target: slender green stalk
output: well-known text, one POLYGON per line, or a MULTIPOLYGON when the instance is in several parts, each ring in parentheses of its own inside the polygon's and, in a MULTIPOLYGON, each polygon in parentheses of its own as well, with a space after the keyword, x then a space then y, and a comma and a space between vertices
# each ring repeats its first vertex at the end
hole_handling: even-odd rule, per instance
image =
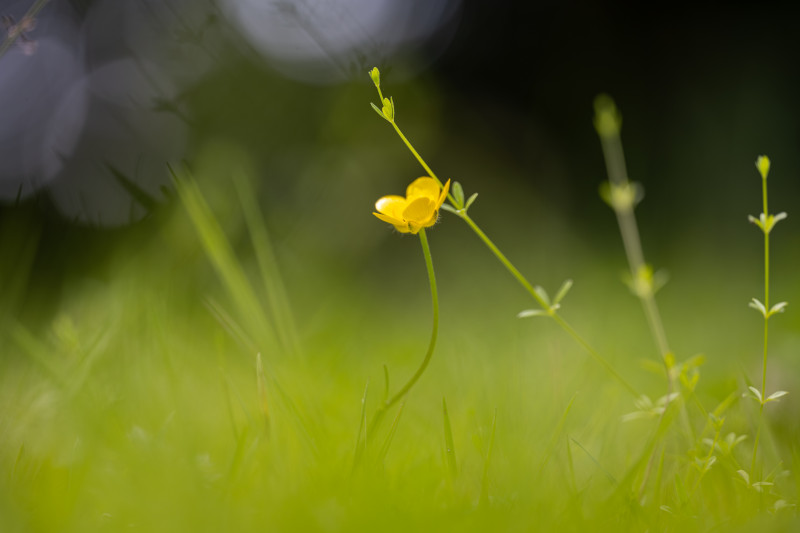
POLYGON ((662 359, 667 367, 667 356, 670 350, 662 320, 655 299, 652 283, 642 284, 642 277, 648 268, 643 253, 634 211, 636 200, 636 188, 629 182, 619 130, 620 120, 615 106, 609 98, 600 96, 596 102, 597 113, 596 126, 600 138, 610 184, 608 200, 616 215, 633 283, 644 310, 648 324, 662 359))
POLYGON ((424 227, 419 231, 419 235, 427 268, 431 294, 433 313, 432 331, 427 351, 421 364, 413 375, 399 391, 382 403, 374 415, 372 420, 371 427, 372 434, 375 435, 375 429, 387 410, 403 398, 416 383, 425 371, 430 362, 435 349, 438 336, 439 320, 439 310, 438 293, 435 275, 430 250, 424 227))
POLYGON ((756 165, 762 177, 762 188, 763 208, 761 220, 761 226, 764 236, 764 300, 763 304, 764 312, 764 330, 763 349, 762 378, 760 402, 756 436, 754 442, 753 453, 751 463, 751 472, 755 478, 757 477, 756 466, 760 436, 763 424, 763 413, 766 397, 766 384, 769 329, 769 318, 772 313, 769 298, 769 254, 769 235, 773 224, 781 218, 774 219, 769 215, 768 204, 767 179, 769 167, 769 159, 762 155, 757 161, 756 165))
MULTIPOLYGON (((631 277, 631 288, 640 300, 648 325, 662 361, 667 382, 667 398, 677 390, 677 376, 673 371, 674 359, 669 346, 664 326, 655 297, 655 284, 651 267, 646 263, 634 211, 635 206, 641 194, 640 189, 629 181, 620 134, 621 124, 621 117, 612 99, 606 95, 601 95, 595 101, 595 127, 600 138, 609 180, 606 189, 601 189, 606 201, 614 210, 622 238, 631 277)), ((685 402, 681 402, 680 417, 690 443, 696 440, 696 434, 689 420, 685 402)), ((648 460, 640 490, 640 495, 646 486, 655 456, 655 446, 648 460)), ((660 432, 666 420, 667 408, 660 415, 656 433, 660 432)))

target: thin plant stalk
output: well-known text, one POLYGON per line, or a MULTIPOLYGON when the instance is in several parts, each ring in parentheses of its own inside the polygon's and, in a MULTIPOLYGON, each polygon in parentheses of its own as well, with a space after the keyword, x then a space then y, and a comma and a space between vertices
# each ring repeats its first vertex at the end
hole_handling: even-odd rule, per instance
MULTIPOLYGON (((754 299, 750 306, 762 312, 764 319, 764 330, 762 372, 762 380, 759 401, 758 427, 754 443, 751 467, 751 472, 755 476, 758 450, 763 421, 763 415, 764 405, 778 396, 767 397, 766 390, 766 380, 768 355, 769 319, 772 314, 782 311, 787 304, 783 301, 770 308, 770 263, 769 259, 770 251, 770 232, 776 223, 786 217, 785 213, 770 216, 768 208, 767 178, 771 161, 765 156, 760 156, 755 163, 762 179, 762 185, 763 211, 759 219, 750 216, 750 221, 756 223, 761 229, 764 235, 764 300, 763 305, 754 299)), ((780 391, 777 395, 786 392, 780 391)))
POLYGON ((655 298, 652 283, 642 284, 642 277, 649 267, 645 261, 639 233, 633 208, 636 202, 636 188, 628 179, 623 149, 619 133, 620 120, 613 102, 606 96, 600 96, 596 103, 597 110, 596 127, 600 138, 610 184, 608 200, 616 215, 629 267, 633 285, 636 294, 640 299, 653 338, 669 375, 667 357, 671 352, 659 310, 655 298))
POLYGON ((426 264, 430 287, 433 313, 432 330, 428 348, 422 362, 416 371, 401 389, 383 402, 374 414, 370 427, 370 430, 374 436, 376 427, 388 409, 401 400, 417 382, 425 371, 431 360, 437 342, 439 325, 439 306, 437 285, 429 246, 425 230, 423 227, 418 233, 421 243, 426 264))
MULTIPOLYGON (((677 376, 673 371, 674 359, 655 297, 656 286, 651 267, 646 263, 634 211, 634 207, 641 197, 641 191, 637 185, 629 181, 620 134, 621 118, 613 101, 608 95, 601 95, 595 101, 595 127, 600 138, 609 181, 606 188, 601 189, 605 199, 615 213, 622 238, 631 277, 631 288, 640 301, 652 336, 662 361, 667 382, 667 397, 671 398, 673 392, 677 390, 677 376)), ((681 402, 680 417, 690 443, 697 439, 694 429, 689 420, 685 402, 681 402)), ((652 449, 639 490, 639 496, 645 490, 655 455, 655 448, 652 449)), ((666 422, 667 405, 660 415, 655 433, 659 433, 666 422)))

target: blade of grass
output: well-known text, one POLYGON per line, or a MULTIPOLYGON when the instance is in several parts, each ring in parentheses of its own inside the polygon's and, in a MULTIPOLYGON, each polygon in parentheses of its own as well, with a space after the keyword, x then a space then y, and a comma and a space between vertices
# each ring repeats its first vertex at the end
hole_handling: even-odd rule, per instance
POLYGON ((493 445, 496 433, 497 409, 495 408, 492 421, 492 427, 488 446, 483 468, 482 478, 481 479, 480 504, 485 505, 489 504, 489 470, 493 449, 493 445))
POLYGON ((539 475, 541 475, 552 454, 555 449, 558 440, 562 434, 565 422, 577 395, 577 391, 570 399, 567 406, 563 412, 552 435, 539 468, 539 475))
POLYGON ((257 352, 256 359, 256 374, 259 403, 260 410, 262 414, 264 422, 264 430, 266 435, 269 436, 270 430, 270 416, 269 403, 267 393, 267 379, 263 367, 261 354, 257 352))
POLYGON ((120 186, 138 203, 149 213, 153 213, 158 208, 159 204, 158 200, 125 174, 110 163, 106 162, 104 167, 109 171, 120 186))
POLYGON ((256 200, 256 194, 248 177, 242 172, 234 172, 232 176, 252 242, 271 313, 274 318, 278 336, 286 352, 293 355, 301 354, 299 337, 279 267, 268 232, 256 200))
POLYGON ((246 323, 248 333, 257 339, 263 353, 268 349, 271 353, 278 345, 275 327, 256 298, 255 293, 235 255, 232 248, 221 227, 212 212, 197 184, 190 177, 180 177, 173 171, 176 188, 196 230, 203 246, 217 273, 233 300, 242 318, 246 323))
POLYGON ((367 443, 367 430, 366 407, 366 403, 369 385, 369 379, 367 379, 361 401, 361 409, 359 423, 359 428, 355 445, 354 452, 353 471, 358 465, 363 453, 366 449, 367 443), (364 436, 363 440, 364 444, 361 448, 362 436, 364 436))
POLYGON ((613 485, 617 486, 618 482, 614 476, 607 470, 600 463, 583 445, 574 438, 570 437, 570 440, 578 446, 590 459, 605 476, 611 481, 613 485))
POLYGON ((21 350, 23 354, 28 356, 48 378, 65 391, 70 389, 70 385, 66 379, 62 377, 63 371, 57 368, 51 361, 51 355, 50 350, 46 347, 23 326, 16 322, 12 322, 7 329, 7 331, 11 339, 21 350))
POLYGON ((385 459, 394 436, 405 404, 405 402, 401 402, 397 413, 393 421, 388 434, 380 450, 378 458, 378 462, 382 463, 385 459))
POLYGON ((451 426, 445 397, 443 397, 442 405, 443 409, 443 420, 445 443, 445 452, 448 471, 451 482, 457 477, 457 466, 454 443, 451 426))

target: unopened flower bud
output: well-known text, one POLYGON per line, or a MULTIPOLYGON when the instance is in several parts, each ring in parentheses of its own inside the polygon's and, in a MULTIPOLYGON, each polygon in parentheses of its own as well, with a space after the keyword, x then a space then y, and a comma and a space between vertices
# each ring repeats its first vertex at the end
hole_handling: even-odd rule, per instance
POLYGON ((758 157, 755 164, 762 178, 763 179, 767 179, 767 176, 770 169, 770 161, 768 157, 764 155, 758 157))
POLYGON ((380 73, 378 68, 374 67, 369 73, 370 76, 375 86, 378 88, 380 87, 380 73))

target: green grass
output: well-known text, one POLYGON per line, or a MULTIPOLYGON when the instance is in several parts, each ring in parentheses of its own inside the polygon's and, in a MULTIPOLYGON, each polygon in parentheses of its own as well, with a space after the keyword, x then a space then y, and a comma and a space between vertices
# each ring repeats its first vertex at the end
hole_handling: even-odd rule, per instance
MULTIPOLYGON (((374 434, 369 422, 381 403, 416 372, 430 336, 430 301, 423 258, 415 238, 392 235, 365 211, 364 221, 386 234, 364 267, 332 268, 325 260, 328 251, 271 238, 250 188, 253 175, 241 153, 217 146, 189 172, 175 168, 180 199, 132 231, 103 267, 70 279, 69 289, 41 307, 28 281, 37 232, 22 236, 4 219, 1 246, 4 299, 0 345, 0 520, 1 531, 442 531, 623 531, 790 530, 797 527, 798 454, 793 395, 765 410, 759 451, 769 485, 756 490, 736 472, 749 469, 760 408, 741 394, 761 379, 760 326, 746 306, 761 266, 713 246, 693 248, 685 242, 669 264, 673 279, 658 299, 678 362, 705 353, 694 393, 681 389, 689 427, 678 410, 622 421, 638 408, 631 394, 557 324, 544 318, 519 319, 514 316, 534 303, 457 217, 445 212, 429 237, 440 290, 441 324, 438 346, 428 370, 404 399, 391 407, 374 434), (725 422, 717 433, 705 414, 719 408, 725 422), (748 437, 728 450, 725 438, 731 432, 748 437), (702 437, 722 444, 712 455, 702 437)), ((618 280, 624 264, 617 249, 588 249, 574 229, 545 229, 505 239, 504 252, 526 273, 541 263, 534 242, 559 243, 542 283, 555 288, 567 276, 576 281, 560 312, 624 378, 655 402, 668 388, 639 303, 618 280)), ((772 328, 770 365, 779 369, 778 388, 797 392, 796 322, 778 319, 772 328)), ((791 279, 792 265, 776 266, 774 280, 791 279)), ((470 211, 480 214, 481 198, 470 211)))

